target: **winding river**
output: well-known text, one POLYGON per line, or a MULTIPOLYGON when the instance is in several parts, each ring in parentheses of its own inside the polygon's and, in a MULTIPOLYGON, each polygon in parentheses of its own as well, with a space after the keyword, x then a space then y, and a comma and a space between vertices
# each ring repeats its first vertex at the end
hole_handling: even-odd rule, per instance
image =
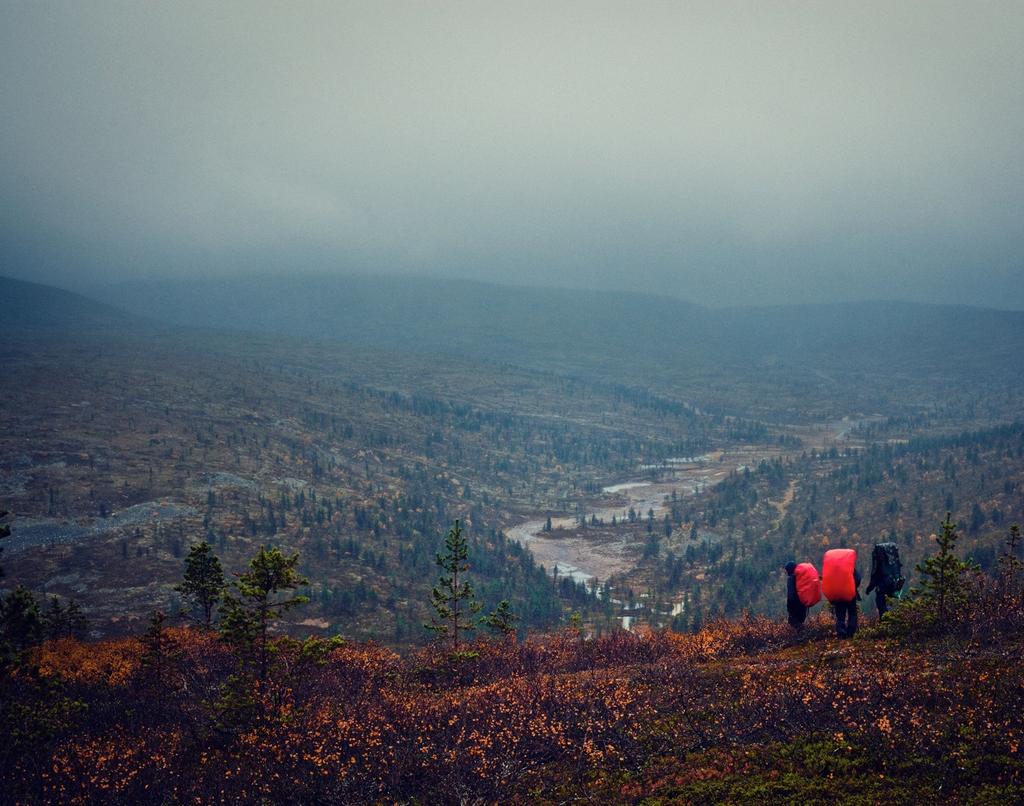
MULTIPOLYGON (((569 576, 579 582, 602 581, 615 574, 631 570, 636 563, 636 544, 627 542, 632 530, 615 530, 610 537, 607 528, 600 530, 581 528, 574 516, 552 516, 552 531, 544 532, 545 518, 534 518, 520 523, 507 530, 507 536, 530 548, 537 562, 549 570, 556 569, 560 576, 569 576)), ((671 497, 674 491, 680 501, 684 501, 703 489, 724 479, 729 472, 755 461, 749 452, 722 452, 690 460, 670 460, 663 468, 671 473, 671 478, 654 482, 632 479, 606 486, 601 490, 607 503, 585 511, 588 519, 595 516, 607 526, 614 516, 619 522, 627 520, 630 507, 641 518, 646 518, 649 511, 653 511, 655 519, 659 521, 671 507, 671 497)))

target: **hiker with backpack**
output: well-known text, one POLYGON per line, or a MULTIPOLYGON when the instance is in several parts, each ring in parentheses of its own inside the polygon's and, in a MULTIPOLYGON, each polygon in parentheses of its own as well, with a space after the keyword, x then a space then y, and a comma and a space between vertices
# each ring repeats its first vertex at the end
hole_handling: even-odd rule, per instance
POLYGON ((861 598, 858 589, 862 579, 856 565, 856 550, 840 548, 827 551, 824 556, 822 574, 822 592, 832 605, 836 623, 836 634, 840 639, 853 637, 857 629, 857 601, 861 598))
POLYGON ((796 563, 791 561, 784 566, 787 573, 787 600, 788 622, 796 630, 801 630, 806 619, 808 609, 819 602, 821 597, 819 577, 817 571, 811 563, 796 563))
POLYGON ((889 542, 875 544, 872 554, 871 572, 866 593, 870 594, 874 589, 876 606, 878 611, 880 622, 887 610, 887 597, 897 595, 904 585, 905 580, 902 574, 898 548, 895 543, 889 542))

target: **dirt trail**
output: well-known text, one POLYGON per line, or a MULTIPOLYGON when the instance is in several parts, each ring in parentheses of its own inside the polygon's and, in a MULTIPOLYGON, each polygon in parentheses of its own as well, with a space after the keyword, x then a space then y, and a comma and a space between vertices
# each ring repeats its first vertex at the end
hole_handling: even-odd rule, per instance
POLYGON ((797 483, 795 479, 790 481, 789 485, 781 500, 777 502, 770 502, 777 510, 779 515, 772 527, 777 529, 784 519, 794 499, 797 488, 797 483))

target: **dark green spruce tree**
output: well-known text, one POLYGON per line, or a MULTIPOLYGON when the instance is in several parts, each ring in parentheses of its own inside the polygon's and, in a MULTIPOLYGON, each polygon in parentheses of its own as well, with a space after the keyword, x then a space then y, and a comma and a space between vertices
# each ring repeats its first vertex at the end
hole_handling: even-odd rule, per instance
POLYGON ((964 617, 968 603, 969 585, 969 574, 978 569, 975 565, 959 558, 955 552, 959 536, 956 525, 948 511, 936 539, 938 552, 922 560, 915 569, 920 579, 919 585, 911 589, 911 597, 900 604, 892 614, 893 625, 896 629, 908 632, 917 630, 929 633, 953 633, 964 617))
MULTIPOLYGON (((11 534, 11 526, 3 521, 9 513, 5 510, 0 510, 0 539, 8 538, 11 534)), ((4 574, 2 566, 0 566, 0 578, 2 578, 4 574)), ((3 549, 1 544, 0 547, 0 555, 2 555, 3 549)))
POLYGON ((192 545, 186 558, 183 582, 174 588, 192 603, 194 611, 202 613, 202 622, 207 629, 211 629, 214 609, 220 601, 226 587, 224 573, 219 559, 213 552, 212 546, 205 541, 192 545))
POLYGON ((423 626, 435 633, 442 642, 450 640, 453 654, 458 656, 460 651, 460 638, 474 630, 473 618, 482 608, 476 601, 473 589, 466 577, 469 568, 468 557, 468 544, 463 534, 459 520, 455 520, 445 539, 445 553, 436 555, 436 562, 442 571, 437 584, 432 588, 431 603, 434 613, 430 623, 423 626))
POLYGON ((40 643, 44 637, 44 620, 37 601, 30 591, 19 585, 15 590, 0 598, 0 645, 9 659, 20 659, 29 648, 40 643))
POLYGON ((77 602, 72 598, 65 607, 56 596, 51 596, 47 607, 43 615, 43 621, 46 639, 58 639, 68 637, 73 637, 79 640, 84 639, 88 631, 88 621, 77 602))

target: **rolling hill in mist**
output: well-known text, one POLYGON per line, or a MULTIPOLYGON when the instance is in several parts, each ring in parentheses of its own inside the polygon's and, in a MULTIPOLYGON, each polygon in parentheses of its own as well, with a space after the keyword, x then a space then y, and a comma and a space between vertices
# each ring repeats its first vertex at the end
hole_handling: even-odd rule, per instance
POLYGON ((137 317, 117 308, 73 292, 46 285, 4 277, 0 277, 0 331, 15 332, 70 332, 83 329, 99 329, 122 330, 143 325, 137 317))
POLYGON ((258 333, 300 343, 310 340, 408 354, 427 354, 512 365, 577 378, 637 387, 717 413, 796 422, 857 413, 916 417, 952 407, 961 413, 980 409, 981 421, 1011 421, 1018 415, 1017 391, 1024 376, 1024 312, 888 301, 719 309, 712 309, 668 297, 581 290, 514 287, 466 281, 403 277, 301 275, 230 279, 144 281, 92 288, 86 296, 22 281, 0 280, 0 297, 8 300, 3 327, 8 330, 140 329, 195 336, 209 331, 258 333))
POLYGON ((672 298, 617 292, 531 288, 416 277, 301 276, 128 283, 96 290, 102 298, 132 313, 180 325, 251 330, 409 350, 441 352, 526 364, 586 368, 596 366, 662 363, 695 368, 726 363, 742 368, 782 363, 827 372, 831 369, 940 371, 957 376, 991 372, 1019 375, 1024 371, 1024 312, 897 302, 869 302, 720 309, 711 309, 672 298))

